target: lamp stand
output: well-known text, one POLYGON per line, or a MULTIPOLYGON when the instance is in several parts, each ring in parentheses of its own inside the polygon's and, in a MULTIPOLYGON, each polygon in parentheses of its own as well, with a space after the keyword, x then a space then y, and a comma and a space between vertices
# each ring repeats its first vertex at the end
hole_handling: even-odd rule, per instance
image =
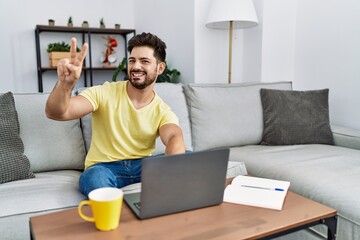
POLYGON ((229 28, 229 58, 228 75, 228 83, 231 84, 232 64, 232 37, 233 25, 233 21, 230 21, 229 24, 230 25, 229 28))

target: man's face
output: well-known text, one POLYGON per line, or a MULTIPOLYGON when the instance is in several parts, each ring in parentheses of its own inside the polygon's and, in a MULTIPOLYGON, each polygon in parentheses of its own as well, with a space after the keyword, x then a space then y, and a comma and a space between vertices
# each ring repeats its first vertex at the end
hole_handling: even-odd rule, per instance
POLYGON ((145 46, 139 47, 134 47, 131 52, 128 62, 128 74, 130 82, 135 88, 139 89, 143 89, 155 82, 158 75, 162 72, 161 67, 157 62, 156 58, 154 56, 154 51, 152 48, 145 46))

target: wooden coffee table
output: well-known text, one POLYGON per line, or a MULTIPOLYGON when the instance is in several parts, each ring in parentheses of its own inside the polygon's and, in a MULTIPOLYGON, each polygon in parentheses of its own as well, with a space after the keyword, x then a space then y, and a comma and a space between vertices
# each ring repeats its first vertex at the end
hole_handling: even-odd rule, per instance
MULTIPOLYGON (((336 210, 323 205, 294 193, 288 191, 282 211, 267 209, 227 203, 216 206, 179 213, 143 220, 138 220, 128 207, 124 202, 119 227, 115 230, 107 232, 101 232, 96 229, 93 223, 85 221, 79 217, 76 208, 34 217, 30 217, 30 228, 32 239, 37 240, 62 239, 76 240, 79 239, 106 239, 114 239, 118 240, 125 239, 178 239, 187 240, 194 239, 198 240, 221 239, 268 239, 310 227, 319 224, 325 224, 328 228, 328 239, 335 239, 337 223, 336 210)), ((90 208, 84 207, 84 212, 90 214, 90 208)))

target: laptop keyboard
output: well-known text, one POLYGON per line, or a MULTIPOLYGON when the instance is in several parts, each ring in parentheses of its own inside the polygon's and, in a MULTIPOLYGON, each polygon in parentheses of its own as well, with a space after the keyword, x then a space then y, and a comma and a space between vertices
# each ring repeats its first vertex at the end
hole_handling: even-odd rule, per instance
POLYGON ((139 202, 135 202, 134 205, 138 210, 140 210, 140 206, 142 204, 139 202))

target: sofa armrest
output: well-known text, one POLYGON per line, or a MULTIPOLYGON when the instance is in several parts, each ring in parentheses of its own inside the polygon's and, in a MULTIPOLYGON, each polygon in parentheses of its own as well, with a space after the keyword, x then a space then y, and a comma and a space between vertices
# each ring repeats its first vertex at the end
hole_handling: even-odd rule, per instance
POLYGON ((335 145, 344 147, 356 149, 360 150, 360 130, 350 128, 341 126, 333 125, 331 125, 332 133, 333 131, 334 143, 335 145))

